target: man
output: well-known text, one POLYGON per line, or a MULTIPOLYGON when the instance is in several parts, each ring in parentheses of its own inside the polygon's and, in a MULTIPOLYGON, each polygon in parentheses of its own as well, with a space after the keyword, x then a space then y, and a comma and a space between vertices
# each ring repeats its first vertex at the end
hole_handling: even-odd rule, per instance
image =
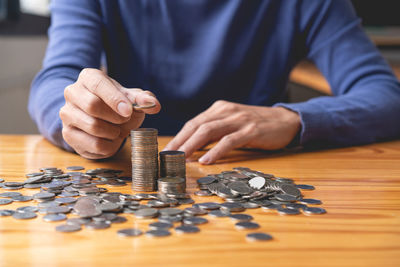
POLYGON ((304 1, 244 0, 170 0, 128 0, 124 1, 90 0, 53 0, 52 5, 52 24, 49 30, 49 42, 43 68, 33 82, 28 110, 44 136, 55 144, 91 159, 110 157, 116 153, 131 129, 141 126, 158 128, 161 135, 178 135, 167 145, 166 149, 185 151, 188 156, 211 142, 218 141, 215 147, 207 152, 199 161, 204 164, 211 164, 236 147, 249 147, 265 149, 279 149, 297 141, 303 144, 319 141, 341 145, 361 144, 398 136, 400 132, 400 84, 374 46, 365 35, 350 3, 344 0, 304 1), (303 58, 312 60, 329 81, 334 96, 320 97, 302 103, 284 104, 286 83, 291 69, 303 58), (143 104, 154 103, 155 107, 144 112, 150 114, 161 113, 149 116, 133 110, 131 103, 143 104), (99 70, 103 58, 107 69, 106 73, 99 70), (151 91, 130 88, 143 88, 151 91))

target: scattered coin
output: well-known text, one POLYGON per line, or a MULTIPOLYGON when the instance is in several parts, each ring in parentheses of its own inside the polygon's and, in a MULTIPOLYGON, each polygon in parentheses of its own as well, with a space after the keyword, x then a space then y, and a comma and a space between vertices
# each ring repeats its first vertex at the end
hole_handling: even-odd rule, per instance
POLYGON ((314 186, 305 184, 297 184, 295 185, 298 189, 307 190, 314 190, 315 188, 314 186))
POLYGON ((62 232, 66 233, 79 231, 81 230, 81 226, 76 224, 65 224, 61 225, 58 225, 55 229, 57 230, 55 231, 62 232))
POLYGON ((0 193, 0 197, 3 198, 12 198, 18 196, 22 196, 22 194, 17 192, 2 192, 4 193, 0 193))
POLYGON ((308 204, 319 205, 323 203, 319 200, 315 199, 306 199, 308 198, 304 199, 305 198, 301 199, 300 198, 299 202, 304 204, 308 204))
POLYGON ((128 229, 124 229, 118 230, 117 234, 120 236, 127 237, 139 236, 142 235, 143 232, 141 230, 134 228, 126 228, 128 229))
POLYGON ((258 233, 250 233, 246 235, 246 239, 249 241, 267 241, 272 239, 274 238, 270 235, 265 233, 256 232, 258 233))
POLYGON ((239 221, 249 221, 253 220, 253 217, 251 215, 245 214, 233 214, 229 216, 232 220, 239 221))
POLYGON ((155 222, 150 224, 149 225, 149 226, 151 230, 164 229, 172 228, 173 226, 173 224, 165 222, 155 222))
POLYGON ((11 198, 13 199, 11 200, 18 202, 24 202, 31 201, 32 199, 32 197, 30 196, 16 196, 11 198))
POLYGON ((227 217, 231 215, 229 211, 225 210, 212 210, 208 212, 208 216, 209 215, 213 217, 217 217, 221 218, 222 217, 227 217))
POLYGON ((322 208, 316 207, 305 207, 303 210, 304 213, 307 214, 322 214, 326 213, 326 210, 322 208))
POLYGON ((69 218, 66 222, 66 224, 73 224, 80 225, 84 225, 91 222, 91 220, 90 219, 82 218, 69 218))
POLYGON ((14 210, 4 209, 0 209, 0 217, 8 216, 12 216, 15 212, 14 210))
POLYGON ((300 211, 298 209, 286 208, 282 208, 282 207, 277 209, 278 213, 282 215, 295 215, 300 214, 300 211))
POLYGON ((68 217, 64 214, 62 213, 59 213, 55 214, 48 214, 44 216, 43 215, 43 220, 47 222, 60 221, 68 219, 66 218, 68 217))
POLYGON ((168 230, 162 229, 159 229, 155 230, 150 230, 146 232, 146 236, 153 237, 165 237, 171 235, 171 234, 168 230))
POLYGON ((93 230, 105 229, 110 227, 110 223, 106 222, 98 222, 94 221, 96 222, 91 222, 85 225, 86 227, 87 228, 93 230))
POLYGON ((20 207, 16 209, 16 211, 21 212, 37 212, 39 210, 38 207, 32 206, 22 206, 24 207, 20 207))
POLYGON ((32 219, 37 217, 36 213, 32 212, 14 212, 12 216, 13 218, 18 219, 24 220, 27 219, 32 219))
POLYGON ((177 227, 176 226, 175 231, 178 233, 196 233, 200 231, 200 230, 197 226, 191 225, 182 225, 177 227))
POLYGON ((138 218, 143 218, 141 219, 149 218, 153 218, 157 216, 158 214, 158 210, 154 208, 143 208, 145 209, 140 209, 136 211, 135 212, 135 216, 138 218))
POLYGON ((11 203, 14 201, 11 199, 0 199, 0 205, 6 205, 11 203))
POLYGON ((249 229, 255 229, 260 227, 259 224, 255 223, 256 222, 244 221, 240 221, 235 224, 235 227, 240 230, 249 229))
POLYGON ((188 217, 183 219, 183 223, 186 225, 198 225, 208 223, 208 220, 202 217, 188 217))
POLYGON ((86 169, 85 168, 81 166, 70 166, 66 167, 67 170, 74 171, 78 171, 86 169))

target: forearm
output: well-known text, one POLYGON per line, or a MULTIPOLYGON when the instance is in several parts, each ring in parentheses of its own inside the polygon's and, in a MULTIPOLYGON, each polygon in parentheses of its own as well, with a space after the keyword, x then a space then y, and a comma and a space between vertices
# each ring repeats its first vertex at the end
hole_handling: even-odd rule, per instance
POLYGON ((374 83, 360 85, 345 95, 328 97, 320 97, 301 103, 285 104, 281 103, 275 104, 292 110, 298 112, 301 118, 302 127, 300 139, 301 145, 318 141, 338 145, 354 145, 375 142, 383 139, 392 138, 400 135, 400 124, 398 123, 400 116, 400 85, 392 80, 378 80, 374 83))

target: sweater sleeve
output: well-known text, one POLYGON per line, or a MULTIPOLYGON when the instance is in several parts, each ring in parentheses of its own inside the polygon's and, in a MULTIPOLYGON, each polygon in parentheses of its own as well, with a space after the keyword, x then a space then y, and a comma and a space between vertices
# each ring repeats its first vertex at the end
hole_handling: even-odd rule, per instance
POLYGON ((42 68, 35 78, 31 86, 30 96, 28 106, 28 110, 42 135, 54 144, 68 150, 72 151, 72 148, 63 140, 62 133, 62 124, 59 115, 59 110, 65 104, 64 93, 64 88, 76 81, 80 72, 84 68, 99 68, 100 64, 102 48, 101 33, 101 14, 100 9, 96 1, 88 0, 53 0, 51 6, 51 25, 48 33, 49 41, 42 68))
POLYGON ((339 145, 354 145, 374 142, 384 139, 400 136, 400 84, 389 67, 376 48, 362 30, 360 23, 350 3, 344 0, 324 1, 313 1, 320 3, 314 6, 312 2, 304 1, 300 11, 300 32, 303 36, 304 45, 307 49, 307 58, 313 61, 329 82, 333 95, 315 98, 306 102, 289 104, 279 103, 275 105, 285 107, 298 113, 301 117, 302 127, 300 135, 300 143, 304 144, 316 141, 339 145))

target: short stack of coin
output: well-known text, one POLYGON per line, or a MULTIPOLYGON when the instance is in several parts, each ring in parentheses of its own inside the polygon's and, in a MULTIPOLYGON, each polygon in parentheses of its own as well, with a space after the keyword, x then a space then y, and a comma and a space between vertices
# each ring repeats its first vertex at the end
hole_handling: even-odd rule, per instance
POLYGON ((157 137, 158 133, 157 129, 149 128, 139 128, 131 131, 131 142, 132 150, 131 154, 132 168, 132 189, 135 191, 155 191, 157 187, 158 171, 159 171, 158 164, 158 146, 157 137))
POLYGON ((164 151, 160 152, 160 177, 175 177, 186 178, 186 167, 185 152, 181 151, 174 151, 170 150, 172 151, 164 151))
POLYGON ((158 179, 158 191, 160 194, 169 195, 177 195, 184 194, 186 191, 186 181, 184 178, 180 177, 167 177, 163 178, 158 179))

